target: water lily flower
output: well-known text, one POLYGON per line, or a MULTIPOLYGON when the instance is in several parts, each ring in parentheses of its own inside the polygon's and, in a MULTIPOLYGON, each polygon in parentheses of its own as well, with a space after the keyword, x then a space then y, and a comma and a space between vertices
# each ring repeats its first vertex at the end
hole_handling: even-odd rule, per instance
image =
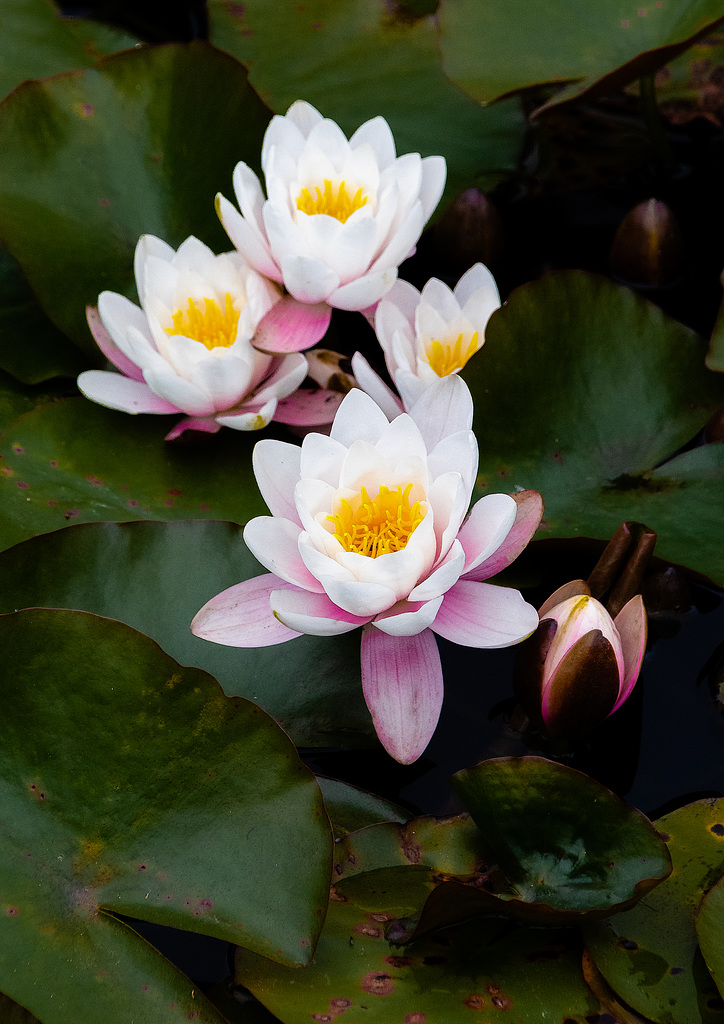
POLYGON ((248 547, 269 572, 231 587, 206 604, 191 623, 194 634, 218 643, 242 647, 266 646, 289 641, 302 634, 335 635, 361 628, 362 689, 378 734, 386 749, 398 760, 408 764, 420 756, 435 729, 443 697, 442 671, 434 633, 459 644, 482 648, 504 647, 521 641, 537 627, 538 615, 516 590, 484 583, 520 552, 535 531, 543 509, 539 494, 528 491, 515 496, 493 494, 482 497, 467 514, 478 463, 477 444, 472 429, 472 398, 461 377, 448 377, 426 391, 410 412, 390 421, 368 395, 356 388, 343 399, 328 436, 308 433, 300 447, 268 438, 255 445, 253 461, 257 482, 272 515, 252 519, 243 533, 248 547))
MULTIPOLYGON (((172 439, 188 428, 214 433, 223 425, 242 430, 259 430, 274 418, 279 401, 293 394, 307 374, 307 362, 299 352, 278 357, 258 350, 252 343, 258 324, 282 300, 279 288, 248 266, 236 252, 217 256, 199 240, 191 236, 176 251, 160 239, 147 234, 139 240, 135 254, 135 272, 140 308, 122 295, 105 290, 100 296, 97 310, 89 307, 88 322, 100 350, 121 372, 89 370, 79 375, 78 385, 84 396, 109 408, 132 413, 187 414, 166 438, 172 439)), ((285 422, 293 422, 294 412, 287 409, 285 422)))
POLYGON ((353 369, 360 386, 372 396, 389 416, 403 408, 408 409, 417 401, 423 390, 443 376, 459 372, 484 343, 486 326, 493 312, 500 307, 500 298, 493 276, 483 264, 477 263, 463 275, 453 291, 439 279, 431 278, 421 292, 405 281, 399 279, 375 311, 375 331, 383 349, 387 367, 401 400, 390 390, 359 352, 353 358, 353 369))
POLYGON ((396 280, 398 265, 412 253, 425 224, 441 197, 447 171, 442 156, 423 157, 413 153, 397 157, 392 132, 381 116, 364 123, 348 140, 336 123, 324 117, 310 104, 297 100, 284 116, 273 116, 264 138, 261 161, 266 185, 266 199, 257 176, 243 161, 234 170, 233 184, 241 213, 221 195, 217 196, 217 212, 233 244, 252 267, 285 287, 293 298, 304 304, 327 304, 327 324, 332 307, 360 311, 379 301, 396 280))
POLYGON ((566 738, 581 735, 617 710, 631 694, 637 680, 646 646, 647 625, 645 608, 640 594, 629 600, 614 619, 599 601, 592 597, 589 586, 580 580, 565 585, 553 594, 540 609, 540 624, 536 632, 521 650, 517 670, 516 689, 521 703, 535 723, 541 725, 551 738, 566 738))

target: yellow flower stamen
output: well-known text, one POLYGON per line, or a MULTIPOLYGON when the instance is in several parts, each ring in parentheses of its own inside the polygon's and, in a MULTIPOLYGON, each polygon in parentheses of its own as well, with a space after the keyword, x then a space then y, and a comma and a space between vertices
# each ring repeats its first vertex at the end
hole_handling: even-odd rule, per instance
POLYGON ((230 294, 226 292, 224 310, 215 299, 203 298, 204 308, 194 298, 189 298, 187 308, 178 310, 172 314, 173 326, 164 329, 168 335, 182 335, 203 344, 209 350, 219 347, 230 347, 236 339, 240 310, 236 308, 230 294))
POLYGON ((352 196, 348 190, 344 179, 340 182, 336 191, 330 179, 324 179, 324 189, 317 186, 303 188, 297 198, 296 203, 298 209, 308 215, 323 214, 334 217, 343 224, 357 210, 366 205, 368 199, 361 186, 352 196))
POLYGON ((464 333, 459 334, 454 343, 444 342, 434 340, 426 346, 426 352, 429 364, 438 377, 444 377, 465 366, 467 362, 478 350, 478 333, 475 331, 463 351, 464 333))
POLYGON ((363 485, 359 497, 351 500, 341 499, 339 512, 325 518, 334 525, 334 533, 346 551, 355 552, 372 557, 398 551, 404 549, 411 535, 422 520, 426 512, 420 501, 410 502, 410 494, 413 485, 409 482, 403 490, 399 485, 394 491, 382 484, 376 497, 372 499, 363 485))

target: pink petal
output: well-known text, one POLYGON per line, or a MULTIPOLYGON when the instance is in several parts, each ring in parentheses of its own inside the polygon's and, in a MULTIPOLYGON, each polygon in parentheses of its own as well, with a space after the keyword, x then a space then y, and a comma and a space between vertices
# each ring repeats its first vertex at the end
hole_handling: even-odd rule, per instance
POLYGON ((322 388, 316 389, 299 389, 287 398, 279 402, 274 417, 275 422, 293 425, 312 426, 331 423, 343 399, 343 394, 322 388))
POLYGON ((474 505, 459 532, 458 537, 465 551, 465 568, 466 578, 474 578, 467 575, 480 564, 485 562, 501 548, 514 524, 516 516, 516 504, 512 498, 505 494, 490 494, 483 497, 474 505))
POLYGON ((363 692, 379 738, 386 750, 400 763, 407 764, 414 762, 425 750, 437 725, 443 698, 443 680, 440 659, 435 639, 429 628, 415 635, 402 637, 390 636, 369 625, 362 631, 361 660, 363 692))
POLYGON ((96 343, 105 357, 127 377, 136 381, 143 381, 142 370, 118 348, 103 323, 97 307, 86 306, 86 316, 89 327, 96 343))
POLYGON ((311 347, 324 336, 328 328, 331 316, 331 307, 323 302, 311 304, 306 302, 301 302, 291 296, 285 296, 266 313, 258 325, 252 341, 255 348, 265 352, 282 354, 302 351, 311 347))
POLYGON ((134 380, 113 371, 102 371, 90 370, 80 374, 77 381, 79 389, 89 399, 108 408, 133 414, 146 413, 160 414, 179 413, 179 408, 155 394, 145 382, 134 380))
POLYGON ((197 417, 187 417, 180 420, 172 430, 166 435, 165 440, 174 440, 187 430, 192 430, 212 433, 217 433, 220 429, 220 424, 212 417, 203 418, 197 417))
POLYGON ((476 648, 502 648, 518 643, 534 632, 538 625, 538 612, 523 599, 521 594, 516 590, 473 581, 460 580, 446 594, 432 628, 437 634, 455 643, 476 648))
POLYGON ((275 618, 271 610, 270 599, 272 592, 278 593, 283 582, 272 574, 265 574, 237 584, 215 596, 197 613, 191 624, 191 633, 204 639, 227 646, 250 648, 276 645, 301 635, 290 629, 275 618))
POLYGON ((466 574, 465 579, 479 581, 487 579, 501 571, 514 561, 527 545, 538 527, 543 513, 543 501, 540 494, 533 490, 525 490, 509 495, 516 501, 517 507, 515 522, 500 547, 470 572, 466 574))
POLYGON ((614 711, 620 707, 632 692, 638 677, 646 647, 647 637, 647 619, 645 607, 641 595, 636 595, 624 607, 614 619, 614 623, 620 635, 624 661, 624 675, 614 711))
POLYGON ((541 620, 547 616, 553 609, 565 601, 572 597, 581 596, 591 596, 590 589, 585 581, 581 580, 575 580, 563 585, 554 592, 543 604, 539 610, 539 616, 541 620))
POLYGON ((321 636, 330 636, 349 632, 369 621, 369 617, 358 617, 346 612, 333 603, 325 594, 311 593, 293 588, 274 591, 271 596, 272 612, 279 620, 300 633, 321 636))

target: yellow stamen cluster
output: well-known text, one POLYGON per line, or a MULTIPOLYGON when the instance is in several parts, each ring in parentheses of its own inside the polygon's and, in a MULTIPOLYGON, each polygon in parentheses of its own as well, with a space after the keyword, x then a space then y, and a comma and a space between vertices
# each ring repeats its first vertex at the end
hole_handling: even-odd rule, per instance
POLYGON ((412 533, 422 520, 426 511, 418 500, 410 504, 410 493, 413 485, 409 482, 404 489, 400 485, 394 491, 383 485, 374 499, 370 497, 365 487, 361 488, 359 500, 340 499, 340 511, 325 518, 334 525, 335 535, 345 550, 373 557, 401 550, 405 547, 412 533))
POLYGON ((314 196, 311 189, 306 187, 302 189, 296 201, 297 208, 308 215, 323 214, 334 217, 343 224, 357 210, 366 205, 368 198, 364 195, 362 186, 352 195, 348 191, 344 180, 340 182, 335 193, 335 188, 330 179, 324 179, 324 188, 320 190, 319 186, 313 186, 314 196))
POLYGON ((235 306, 230 294, 226 292, 224 310, 215 299, 203 298, 204 308, 194 298, 189 298, 187 308, 178 310, 172 314, 173 326, 165 329, 167 334, 172 335, 179 334, 201 343, 209 350, 219 347, 230 347, 236 339, 240 311, 235 306))
POLYGON ((465 366, 467 362, 478 350, 478 331, 475 331, 464 349, 464 333, 459 334, 454 343, 445 343, 434 340, 426 346, 426 352, 429 364, 438 377, 444 377, 465 366))

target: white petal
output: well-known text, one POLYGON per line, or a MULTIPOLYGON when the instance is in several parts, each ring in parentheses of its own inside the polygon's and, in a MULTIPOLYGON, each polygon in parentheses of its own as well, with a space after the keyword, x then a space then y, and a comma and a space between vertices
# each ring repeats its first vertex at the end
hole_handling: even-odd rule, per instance
POLYGON ((257 484, 264 500, 272 515, 289 519, 294 522, 299 521, 294 500, 294 489, 300 478, 300 464, 301 450, 299 446, 272 439, 262 439, 254 447, 252 455, 252 465, 257 484))
POLYGON ((149 387, 158 395, 173 404, 181 411, 191 416, 208 416, 215 412, 213 403, 207 395, 199 388, 176 375, 168 364, 164 364, 164 368, 144 369, 144 378, 149 387))
POLYGON ((284 284, 288 291, 299 301, 313 303, 328 301, 329 296, 339 285, 339 277, 334 271, 320 260, 305 256, 286 255, 280 261, 284 284))
POLYGON ((409 600, 414 602, 423 601, 430 601, 443 596, 458 580, 463 570, 465 558, 464 551, 459 541, 454 540, 445 558, 430 575, 411 591, 409 595, 409 600))
POLYGON ((429 219, 438 204, 444 190, 446 178, 446 166, 445 159, 440 156, 430 156, 422 159, 422 184, 420 193, 424 222, 429 219))
POLYGON ((402 412, 402 407, 399 399, 388 386, 371 367, 363 355, 357 351, 352 358, 352 371, 360 388, 373 398, 376 403, 388 418, 392 419, 402 412))
POLYGON ((332 426, 330 436, 347 448, 356 440, 363 439, 374 445, 388 425, 388 420, 384 413, 369 396, 359 389, 353 389, 345 397, 338 411, 332 426))
POLYGON ((429 452, 433 451, 443 438, 462 431, 472 430, 473 414, 473 401, 469 390, 463 379, 456 375, 448 375, 423 391, 418 399, 409 410, 409 414, 418 426, 422 434, 429 452))
POLYGON ((416 635, 432 625, 443 600, 442 596, 418 604, 412 601, 402 601, 375 618, 373 624, 382 632, 391 636, 411 636, 416 635))
POLYGON ((383 117, 378 116, 361 125, 350 139, 350 147, 355 148, 367 144, 373 148, 379 167, 383 169, 392 164, 396 156, 394 138, 387 122, 383 117))
POLYGON ((300 557, 298 543, 301 530, 299 524, 283 518, 263 516, 251 520, 244 529, 244 541, 251 552, 259 562, 281 579, 312 592, 323 592, 322 586, 309 572, 300 557))
POLYGON ((379 301, 391 288, 397 278, 397 267, 386 266, 373 272, 367 273, 353 281, 335 288, 329 292, 326 301, 335 308, 352 311, 361 311, 379 301))
POLYGON ((80 391, 89 399, 108 408, 135 414, 140 413, 177 413, 179 409, 153 392, 146 383, 132 380, 119 373, 93 370, 81 373, 77 381, 80 391))

